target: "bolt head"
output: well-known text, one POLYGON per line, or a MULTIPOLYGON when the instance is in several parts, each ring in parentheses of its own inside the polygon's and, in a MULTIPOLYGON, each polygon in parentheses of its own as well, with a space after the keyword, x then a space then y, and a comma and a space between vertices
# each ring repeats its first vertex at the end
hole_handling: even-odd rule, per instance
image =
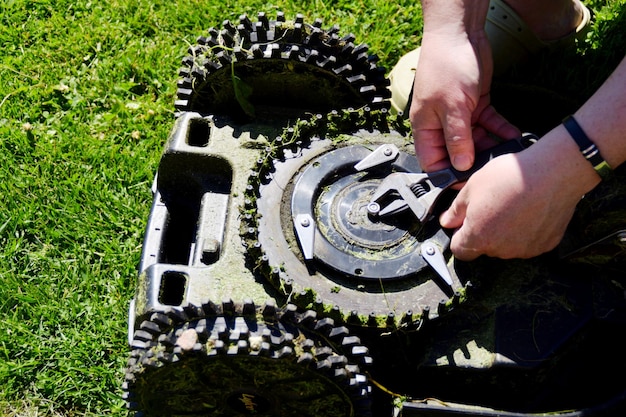
POLYGON ((367 210, 369 214, 375 215, 379 213, 380 211, 380 206, 378 203, 374 202, 370 202, 367 206, 367 210))

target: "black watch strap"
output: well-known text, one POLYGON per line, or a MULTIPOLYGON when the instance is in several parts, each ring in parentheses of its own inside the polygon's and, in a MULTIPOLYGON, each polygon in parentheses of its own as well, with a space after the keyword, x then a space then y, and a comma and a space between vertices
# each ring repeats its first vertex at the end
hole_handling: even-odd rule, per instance
POLYGON ((600 177, 604 180, 608 178, 612 173, 612 169, 609 164, 605 161, 596 145, 592 142, 578 123, 571 114, 563 120, 563 124, 570 135, 577 144, 583 156, 588 160, 600 177))

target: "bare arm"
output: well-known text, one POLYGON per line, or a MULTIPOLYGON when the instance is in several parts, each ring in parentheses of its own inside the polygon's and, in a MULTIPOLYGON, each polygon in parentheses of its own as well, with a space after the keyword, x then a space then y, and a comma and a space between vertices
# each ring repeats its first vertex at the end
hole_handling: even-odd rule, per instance
POLYGON ((626 161, 626 57, 611 75, 593 96, 576 112, 575 117, 587 134, 597 145, 605 159, 611 166, 615 167, 626 161))
POLYGON ((437 0, 421 0, 424 20, 424 35, 432 33, 440 33, 449 36, 464 36, 483 30, 485 22, 489 0, 451 0, 447 1, 437 0))

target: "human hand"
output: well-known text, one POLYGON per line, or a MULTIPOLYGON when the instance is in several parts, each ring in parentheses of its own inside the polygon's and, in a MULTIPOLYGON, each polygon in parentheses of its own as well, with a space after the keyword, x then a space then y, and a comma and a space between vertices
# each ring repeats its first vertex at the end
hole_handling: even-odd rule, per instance
POLYGON ((451 250, 459 260, 471 261, 481 255, 503 258, 530 258, 553 249, 561 240, 578 202, 590 184, 587 180, 578 182, 569 180, 568 175, 559 175, 559 165, 554 162, 552 154, 542 155, 537 144, 519 154, 508 154, 495 158, 474 174, 460 191, 449 209, 440 215, 440 225, 445 228, 458 229, 451 238, 451 250))
POLYGON ((441 33, 424 35, 414 83, 412 103, 409 116, 415 142, 416 154, 423 170, 427 172, 447 167, 451 164, 458 170, 467 170, 473 165, 475 149, 479 151, 494 146, 495 142, 486 132, 492 133, 500 137, 509 139, 520 135, 520 131, 508 122, 491 106, 489 93, 492 73, 492 59, 488 39, 482 30, 474 35, 471 41, 468 36, 451 36, 441 33))
MULTIPOLYGON (((451 239, 451 250, 460 260, 471 260, 483 254, 503 258, 526 258, 538 255, 555 247, 560 241, 580 199, 600 182, 601 178, 579 150, 578 146, 563 126, 558 125, 535 144, 520 153, 503 155, 494 159, 473 175, 459 193, 449 209, 440 216, 440 224, 446 228, 458 229, 451 239)), ((610 166, 617 167, 626 160, 626 143, 623 139, 624 123, 623 111, 625 106, 626 57, 612 75, 590 99, 576 113, 576 118, 586 131, 593 132, 596 145, 610 166)))

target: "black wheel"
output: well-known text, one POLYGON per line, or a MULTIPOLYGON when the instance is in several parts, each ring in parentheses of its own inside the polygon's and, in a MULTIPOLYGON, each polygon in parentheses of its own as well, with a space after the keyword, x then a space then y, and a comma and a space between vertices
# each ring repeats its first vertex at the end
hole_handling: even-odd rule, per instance
POLYGON ((423 225, 411 216, 387 219, 369 216, 367 209, 370 197, 383 178, 393 172, 419 172, 419 166, 410 151, 412 144, 396 133, 361 132, 349 138, 345 134, 340 145, 328 139, 303 140, 298 147, 269 150, 272 154, 259 160, 272 162, 255 170, 250 178, 246 201, 250 202, 245 212, 242 236, 246 242, 251 265, 297 306, 311 309, 356 326, 413 329, 425 321, 438 317, 450 310, 464 299, 466 282, 455 274, 452 285, 445 283, 420 255, 422 242, 429 241, 446 248, 450 238, 434 221, 423 225), (354 166, 381 144, 397 144, 400 150, 396 161, 365 172, 356 170, 354 166))
POLYGON ((319 319, 313 311, 298 313, 293 305, 278 310, 272 302, 257 310, 251 301, 236 305, 229 300, 219 304, 207 303, 200 307, 189 306, 184 309, 153 313, 149 320, 144 321, 135 333, 124 387, 129 407, 142 416, 247 416, 331 416, 370 416, 370 389, 366 378, 359 369, 371 361, 367 349, 361 346, 358 337, 350 336, 346 327, 336 327, 332 319, 319 319))
POLYGON ((374 109, 389 108, 390 94, 384 68, 377 66, 378 57, 370 54, 366 44, 355 44, 354 35, 340 36, 338 26, 323 30, 321 19, 307 25, 301 15, 288 22, 280 11, 273 21, 264 13, 259 13, 255 23, 245 15, 240 16, 238 23, 224 21, 221 29, 210 28, 207 36, 199 37, 195 46, 190 47, 181 70, 176 106, 178 111, 191 111, 204 114, 274 118, 298 117, 308 112, 326 113, 334 109, 368 106, 374 109))

